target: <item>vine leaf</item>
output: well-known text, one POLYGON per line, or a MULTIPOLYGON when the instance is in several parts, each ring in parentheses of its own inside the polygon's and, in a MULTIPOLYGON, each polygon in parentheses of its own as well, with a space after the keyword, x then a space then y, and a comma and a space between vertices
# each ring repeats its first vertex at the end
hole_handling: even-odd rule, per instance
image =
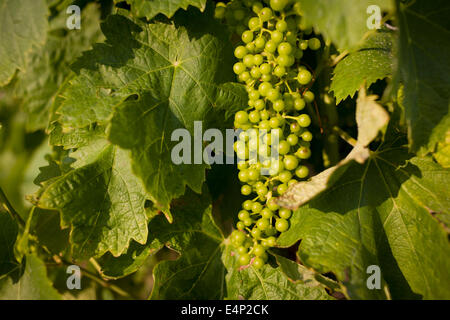
POLYGON ((341 50, 353 50, 362 40, 365 33, 369 31, 367 26, 367 22, 370 16, 367 12, 367 8, 371 5, 378 5, 381 10, 387 9, 391 9, 391 2, 388 0, 362 0, 358 1, 350 0, 301 0, 301 6, 303 14, 303 19, 307 19, 308 23, 314 26, 317 31, 323 34, 324 38, 336 44, 337 48, 341 50))
POLYGON ((355 51, 351 53, 341 61, 337 65, 334 71, 334 76, 332 80, 330 91, 333 91, 338 103, 349 96, 352 97, 364 84, 368 87, 379 79, 383 79, 392 75, 394 57, 393 46, 393 37, 392 32, 384 31, 379 31, 366 39, 362 45, 355 51))
POLYGON ((186 195, 178 200, 173 208, 175 219, 173 224, 169 224, 163 216, 156 216, 149 224, 149 230, 151 237, 150 246, 165 245, 181 254, 181 257, 174 261, 164 261, 158 264, 154 270, 155 283, 150 298, 154 300, 167 299, 222 299, 224 295, 224 284, 226 270, 221 260, 224 240, 223 236, 213 220, 211 200, 205 187, 202 195, 198 195, 188 190, 186 195))
POLYGON ((0 21, 2 22, 0 26, 0 39, 2 39, 0 46, 0 87, 9 83, 13 77, 17 69, 24 70, 26 67, 27 59, 34 46, 38 47, 44 44, 46 37, 46 31, 48 27, 47 16, 48 12, 45 0, 0 0, 0 21))
POLYGON ((383 107, 375 101, 376 95, 367 96, 364 86, 359 92, 356 110, 356 120, 358 128, 358 138, 356 144, 351 152, 342 160, 336 165, 321 172, 307 181, 298 182, 289 188, 277 201, 281 206, 292 209, 296 209, 332 186, 335 181, 349 168, 349 164, 354 161, 362 164, 370 157, 370 151, 367 146, 378 136, 379 132, 384 132, 389 121, 389 115, 383 107))
MULTIPOLYGON (((147 19, 151 19, 157 15, 161 13, 170 18, 174 15, 177 10, 182 9, 187 10, 188 6, 193 6, 198 8, 202 11, 204 11, 206 6, 206 0, 125 0, 131 7, 132 12, 139 17, 146 17, 147 19)), ((115 2, 119 2, 123 0, 115 0, 115 2)))
POLYGON ((15 257, 14 248, 18 234, 18 227, 16 222, 7 212, 0 210, 0 235, 1 233, 0 242, 0 278, 4 275, 9 273, 18 267, 18 263, 15 257))
POLYGON ((64 10, 57 16, 50 20, 47 41, 43 47, 33 51, 29 58, 27 70, 19 75, 16 89, 19 96, 24 98, 22 104, 27 114, 27 130, 34 131, 47 128, 50 120, 53 115, 52 107, 60 87, 63 83, 71 74, 70 63, 84 51, 89 49, 94 42, 101 39, 101 33, 99 29, 100 21, 100 12, 96 4, 90 4, 83 9, 81 18, 83 22, 81 30, 65 30, 67 15, 64 10))
POLYGON ((72 226, 71 239, 73 253, 75 257, 85 257, 100 256, 109 250, 115 257, 120 255, 127 249, 131 238, 144 245, 147 239, 147 219, 144 208, 145 198, 145 192, 139 180, 133 175, 129 161, 129 152, 112 145, 105 140, 96 140, 89 145, 79 149, 70 155, 77 160, 73 165, 74 169, 63 175, 43 183, 43 187, 36 196, 35 202, 38 207, 51 210, 59 210, 61 214, 62 227, 72 226))
POLYGON ((0 279, 0 300, 58 300, 62 299, 61 295, 53 288, 51 283, 47 276, 45 264, 34 254, 27 254, 23 262, 19 267, 17 271, 19 275, 19 279, 13 279, 13 277, 8 277, 0 279))
POLYGON ((397 139, 385 143, 362 165, 355 162, 350 163, 347 169, 332 186, 296 211, 291 220, 291 228, 280 236, 277 244, 287 248, 302 239, 298 252, 300 258, 303 263, 321 273, 333 272, 346 287, 350 298, 386 298, 382 290, 368 290, 366 283, 367 277, 366 268, 371 265, 380 265, 385 291, 389 288, 391 298, 403 298, 448 299, 450 295, 449 287, 441 284, 450 282, 450 247, 445 230, 429 212, 447 212, 450 207, 448 190, 444 187, 450 176, 450 171, 443 169, 428 158, 411 157, 402 139, 397 139))
MULTIPOLYGON (((227 245, 227 249, 224 253, 224 260, 228 269, 228 273, 226 277, 227 283, 227 299, 238 300, 238 299, 255 300, 325 300, 332 299, 327 293, 324 286, 318 283, 313 283, 297 279, 291 279, 282 271, 281 267, 274 267, 269 263, 260 269, 254 269, 251 265, 247 268, 240 270, 235 257, 231 254, 232 248, 227 245)), ((283 262, 291 268, 298 264, 285 258, 283 262)))
POLYGON ((447 13, 450 8, 450 2, 443 0, 424 3, 418 1, 401 4, 397 0, 397 8, 400 30, 399 59, 399 76, 404 85, 404 98, 403 103, 405 110, 406 119, 409 129, 408 134, 411 150, 423 156, 429 152, 434 152, 437 143, 445 141, 446 133, 450 125, 450 90, 449 86, 450 78, 450 27, 447 13))
MULTIPOLYGON (((194 135, 194 121, 201 121, 206 130, 217 112, 244 106, 246 102, 246 93, 242 86, 231 84, 227 82, 233 78, 230 71, 224 71, 224 64, 229 66, 228 45, 213 32, 206 33, 195 33, 182 26, 167 25, 162 23, 138 25, 121 15, 112 15, 102 25, 102 29, 107 39, 105 43, 95 45, 93 50, 86 52, 74 67, 81 73, 63 95, 66 99, 61 106, 62 122, 64 126, 82 127, 97 122, 101 124, 111 122, 109 133, 110 141, 124 149, 131 150, 132 166, 134 173, 143 180, 149 198, 168 214, 171 200, 184 194, 186 185, 197 192, 201 192, 201 187, 205 177, 206 164, 174 164, 171 157, 171 149, 177 142, 170 141, 173 130, 185 128, 194 135)), ((213 23, 211 29, 220 27, 213 23)))

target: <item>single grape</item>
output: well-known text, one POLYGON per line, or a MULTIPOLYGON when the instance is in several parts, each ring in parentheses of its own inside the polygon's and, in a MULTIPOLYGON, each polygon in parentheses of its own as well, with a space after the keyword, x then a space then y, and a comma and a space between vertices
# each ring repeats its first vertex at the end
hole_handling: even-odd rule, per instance
POLYGON ((294 108, 299 111, 305 108, 306 104, 305 100, 301 98, 298 98, 294 100, 294 108))
POLYGON ((282 55, 290 55, 292 53, 293 49, 290 43, 286 42, 283 42, 279 44, 277 49, 279 54, 282 55))
MULTIPOLYGON (((262 218, 268 219, 272 218, 274 214, 272 210, 267 207, 265 208, 261 211, 261 214, 262 218)), ((275 198, 270 198, 273 199, 275 198)))
POLYGON ((235 57, 239 59, 243 59, 248 53, 248 50, 243 46, 237 46, 234 52, 235 57))
POLYGON ((255 269, 260 269, 265 265, 265 261, 260 257, 257 257, 253 260, 252 265, 255 269))
POLYGON ((288 188, 286 184, 281 184, 277 186, 277 190, 278 194, 282 195, 283 194, 287 191, 288 188))
POLYGON ((247 112, 243 111, 238 111, 235 115, 235 121, 240 124, 244 124, 248 122, 249 118, 247 112))
POLYGON ((285 155, 289 153, 290 149, 290 145, 287 141, 283 140, 279 142, 279 144, 278 151, 280 155, 285 155))
POLYGON ((320 49, 321 45, 321 43, 319 39, 315 38, 312 38, 308 40, 308 45, 311 50, 316 50, 320 49))
POLYGON ((253 247, 252 252, 255 256, 262 256, 266 251, 266 250, 263 246, 258 244, 253 247))
POLYGON ((242 254, 244 255, 240 255, 238 259, 239 263, 241 266, 248 265, 250 262, 251 258, 249 254, 242 254))
POLYGON ((304 141, 308 142, 312 141, 313 137, 312 133, 309 131, 304 131, 301 135, 301 137, 304 141))
POLYGON ((271 40, 276 44, 278 44, 282 42, 284 36, 282 32, 275 30, 274 30, 271 35, 271 40))
POLYGON ((253 41, 254 37, 254 35, 252 31, 248 30, 243 33, 242 34, 242 41, 247 44, 253 41))
POLYGON ((283 20, 279 20, 276 24, 276 30, 281 31, 279 32, 283 32, 287 31, 288 27, 287 22, 283 20))
POLYGON ((292 211, 286 208, 281 208, 279 211, 279 217, 283 219, 289 219, 291 217, 292 213, 292 211))
POLYGON ((239 210, 238 216, 239 220, 243 221, 249 218, 250 218, 250 216, 249 212, 245 210, 241 210, 240 212, 239 210))
POLYGON ((292 146, 293 146, 297 145, 298 141, 299 141, 298 136, 294 134, 290 134, 287 138, 286 141, 292 146))
POLYGON ((260 29, 261 27, 261 22, 259 18, 257 17, 253 17, 249 19, 248 25, 249 29, 255 31, 260 29))
POLYGON ((283 11, 286 6, 288 5, 289 1, 290 0, 270 0, 270 5, 273 10, 278 11, 283 11))
POLYGON ((247 185, 245 185, 241 187, 241 193, 246 196, 251 194, 252 193, 252 189, 251 186, 247 185))
POLYGON ((279 207, 276 202, 276 198, 270 198, 267 203, 267 207, 271 210, 274 211, 278 210, 279 207))
POLYGON ((299 116, 297 121, 301 127, 308 127, 311 123, 311 119, 308 114, 303 114, 299 116))
POLYGON ((296 176, 300 178, 300 179, 304 179, 305 178, 309 175, 309 171, 308 167, 304 166, 299 166, 296 170, 295 172, 296 176))
POLYGON ((298 73, 297 79, 298 81, 301 85, 306 85, 310 83, 312 79, 312 75, 308 70, 304 69, 298 73))
POLYGON ((306 91, 303 95, 303 97, 307 103, 311 103, 313 102, 315 97, 313 92, 309 91, 306 91))
POLYGON ((256 224, 259 229, 263 231, 267 229, 269 226, 269 220, 267 219, 262 218, 258 220, 256 224))
POLYGON ((280 232, 284 232, 288 230, 289 228, 289 222, 287 220, 283 219, 278 219, 275 224, 275 228, 280 232))
POLYGON ((290 171, 284 171, 279 174, 279 180, 283 183, 287 183, 292 177, 292 173, 291 175, 290 171))
POLYGON ((262 21, 265 22, 269 21, 273 16, 273 13, 271 9, 266 7, 266 8, 261 9, 261 12, 260 10, 259 15, 262 21))
POLYGON ((286 169, 291 171, 297 168, 299 163, 297 157, 293 155, 286 155, 283 160, 284 165, 286 169))
POLYGON ((301 159, 306 159, 310 158, 311 154, 311 150, 307 147, 301 147, 297 150, 296 155, 301 159))
POLYGON ((238 75, 239 75, 246 71, 246 66, 245 64, 241 62, 236 62, 238 63, 235 63, 233 67, 233 71, 238 75))

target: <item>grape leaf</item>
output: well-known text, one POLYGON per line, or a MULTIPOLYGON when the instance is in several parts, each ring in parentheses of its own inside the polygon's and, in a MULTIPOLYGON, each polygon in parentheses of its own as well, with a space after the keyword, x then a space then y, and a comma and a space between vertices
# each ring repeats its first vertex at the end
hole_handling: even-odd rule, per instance
POLYGON ((47 6, 44 0, 0 0, 0 39, 2 39, 0 46, 0 86, 4 86, 10 82, 17 69, 25 70, 27 58, 34 46, 40 47, 45 41, 48 24, 47 19, 47 6))
MULTIPOLYGON (((202 11, 204 11, 206 6, 206 0, 126 0, 127 3, 130 4, 132 11, 136 16, 141 17, 146 17, 147 19, 151 19, 157 15, 161 13, 170 18, 174 15, 177 10, 182 9, 187 10, 188 6, 193 6, 198 8, 202 11)), ((115 2, 119 2, 123 0, 115 0, 115 2)))
POLYGON ((0 279, 3 275, 7 274, 16 268, 17 268, 17 262, 14 253, 14 246, 17 238, 18 232, 18 228, 17 224, 9 214, 1 209, 0 210, 0 274, 0 279))
POLYGON ((150 198, 167 212, 172 199, 183 195, 186 184, 195 191, 200 192, 204 177, 205 164, 173 164, 170 151, 176 143, 169 140, 174 129, 185 128, 193 135, 194 121, 203 121, 203 128, 208 128, 209 119, 215 112, 245 106, 246 100, 245 90, 240 86, 226 82, 232 79, 230 71, 223 71, 224 65, 228 65, 232 52, 228 52, 227 44, 212 33, 194 33, 181 26, 177 27, 160 23, 139 26, 123 16, 113 15, 101 27, 107 39, 105 44, 97 44, 92 51, 86 52, 80 60, 75 64, 75 68, 80 70, 80 74, 64 94, 66 98, 61 107, 63 125, 82 127, 94 122, 105 123, 111 120, 109 139, 114 143, 125 149, 131 149, 133 170, 143 181, 150 198))
POLYGON ((304 204, 328 188, 349 168, 349 164, 354 161, 363 164, 370 156, 370 150, 366 147, 377 137, 379 133, 384 131, 389 121, 389 115, 383 107, 375 101, 376 95, 367 96, 365 88, 361 88, 358 95, 356 111, 356 120, 358 128, 358 138, 356 144, 350 153, 336 165, 325 170, 308 180, 299 182, 290 187, 282 196, 277 199, 278 204, 282 206, 293 210, 304 204))
POLYGON ((450 168, 450 129, 449 129, 446 134, 445 141, 441 142, 438 143, 436 152, 432 155, 438 163, 445 168, 450 168))
MULTIPOLYGON (((251 266, 244 269, 239 268, 236 258, 231 256, 231 249, 229 245, 224 253, 224 259, 228 268, 227 281, 227 298, 234 300, 242 299, 251 300, 327 300, 332 298, 326 292, 323 285, 316 283, 307 283, 303 281, 290 279, 279 267, 273 267, 269 263, 260 269, 256 269, 251 266)), ((289 260, 283 262, 292 266, 297 264, 289 260)))
POLYGON ((279 237, 278 245, 289 247, 302 238, 298 253, 301 260, 306 266, 311 267, 321 273, 333 271, 341 282, 345 283, 350 298, 386 298, 382 290, 368 290, 366 283, 368 276, 365 269, 372 264, 380 266, 383 278, 381 283, 387 283, 392 298, 416 298, 421 296, 427 299, 448 299, 450 295, 449 287, 441 284, 450 282, 450 248, 446 234, 441 225, 433 217, 430 212, 448 212, 450 196, 445 186, 450 176, 450 171, 443 169, 428 158, 412 158, 402 140, 397 137, 395 141, 387 142, 371 155, 368 161, 363 165, 353 162, 341 177, 327 190, 297 210, 291 219, 291 228, 279 237))
POLYGON ((169 224, 161 215, 156 217, 149 223, 149 233, 153 238, 151 245, 165 244, 170 248, 182 254, 176 261, 164 261, 158 264, 154 270, 155 283, 150 298, 154 300, 167 299, 221 299, 224 295, 225 276, 226 270, 222 262, 223 236, 213 220, 211 213, 211 198, 204 187, 203 195, 198 195, 188 190, 185 196, 176 201, 173 209, 175 218, 173 224, 169 224))
POLYGON ((71 62, 84 51, 89 49, 92 43, 101 39, 101 33, 99 28, 100 22, 100 12, 96 4, 90 4, 82 10, 81 21, 81 29, 68 30, 66 27, 66 21, 68 16, 65 11, 61 11, 59 15, 50 20, 47 40, 44 46, 33 51, 29 58, 27 69, 24 73, 20 73, 16 89, 19 96, 24 98, 22 104, 27 114, 27 130, 34 131, 46 128, 52 115, 52 106, 56 97, 59 88, 71 73, 70 66, 71 62))
POLYGON ((78 150, 70 155, 77 160, 73 165, 75 169, 59 177, 43 183, 43 188, 36 197, 37 206, 44 209, 61 211, 62 227, 72 226, 71 240, 74 257, 85 257, 100 256, 109 250, 115 257, 120 255, 127 249, 131 238, 144 245, 147 239, 147 219, 144 208, 145 198, 145 193, 139 180, 132 174, 129 162, 129 152, 120 149, 104 140, 96 140, 89 145, 78 150))
POLYGON ((47 276, 45 265, 35 254, 28 254, 22 265, 20 265, 20 277, 16 282, 10 277, 0 279, 0 300, 60 300, 61 298, 60 294, 53 288, 51 283, 47 276))
POLYGON ((446 132, 450 126, 450 46, 450 24, 447 13, 450 8, 450 2, 443 0, 430 2, 416 1, 401 4, 397 0, 397 8, 400 30, 399 59, 399 76, 404 85, 404 104, 406 120, 409 127, 408 135, 412 151, 423 155, 429 152, 434 152, 437 143, 445 140, 446 132))
POLYGON ((391 32, 386 31, 382 31, 376 33, 368 38, 364 42, 356 51, 351 53, 341 61, 337 65, 334 71, 334 76, 332 80, 330 91, 333 91, 338 103, 349 96, 353 97, 354 93, 359 90, 361 86, 365 84, 367 88, 373 83, 380 79, 383 79, 392 75, 393 64, 394 60, 393 43, 393 36, 391 32))
POLYGON ((391 10, 391 0, 301 0, 301 9, 303 13, 303 19, 307 20, 309 24, 312 24, 317 31, 323 34, 324 38, 332 42, 341 50, 352 50, 361 42, 365 33, 369 31, 367 25, 367 21, 370 16, 367 12, 367 8, 371 5, 378 5, 381 10, 391 10))

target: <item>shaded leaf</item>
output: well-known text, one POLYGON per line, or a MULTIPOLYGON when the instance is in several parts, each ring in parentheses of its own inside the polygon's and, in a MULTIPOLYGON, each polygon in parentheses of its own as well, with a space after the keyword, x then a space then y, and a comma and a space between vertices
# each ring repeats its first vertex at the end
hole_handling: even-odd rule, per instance
POLYGON ((399 76, 404 85, 404 98, 402 102, 404 106, 406 119, 409 129, 408 134, 411 150, 422 155, 435 151, 436 144, 445 140, 447 130, 450 126, 450 44, 450 24, 447 13, 450 8, 450 2, 443 0, 437 1, 412 1, 402 4, 397 0, 397 8, 400 30, 399 59, 399 76))
MULTIPOLYGON (((198 8, 202 11, 205 10, 206 4, 206 0, 125 0, 130 5, 133 13, 140 17, 146 17, 147 19, 151 19, 157 15, 161 13, 170 18, 174 15, 177 10, 182 9, 187 10, 188 6, 193 6, 198 8)), ((115 2, 120 2, 123 0, 115 0, 115 2)))
POLYGON ((0 35, 1 42, 0 45, 0 87, 8 84, 14 75, 17 69, 24 70, 26 67, 27 57, 31 52, 33 46, 39 47, 45 42, 48 25, 47 18, 47 6, 44 0, 0 0, 0 35))

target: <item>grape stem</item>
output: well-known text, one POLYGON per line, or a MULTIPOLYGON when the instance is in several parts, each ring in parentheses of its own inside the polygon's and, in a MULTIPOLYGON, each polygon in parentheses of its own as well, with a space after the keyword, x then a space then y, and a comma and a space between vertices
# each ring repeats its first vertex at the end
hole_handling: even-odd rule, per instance
POLYGON ((342 139, 352 146, 355 147, 357 143, 357 140, 350 136, 349 134, 338 127, 336 126, 334 126, 333 129, 333 131, 337 133, 342 139))

